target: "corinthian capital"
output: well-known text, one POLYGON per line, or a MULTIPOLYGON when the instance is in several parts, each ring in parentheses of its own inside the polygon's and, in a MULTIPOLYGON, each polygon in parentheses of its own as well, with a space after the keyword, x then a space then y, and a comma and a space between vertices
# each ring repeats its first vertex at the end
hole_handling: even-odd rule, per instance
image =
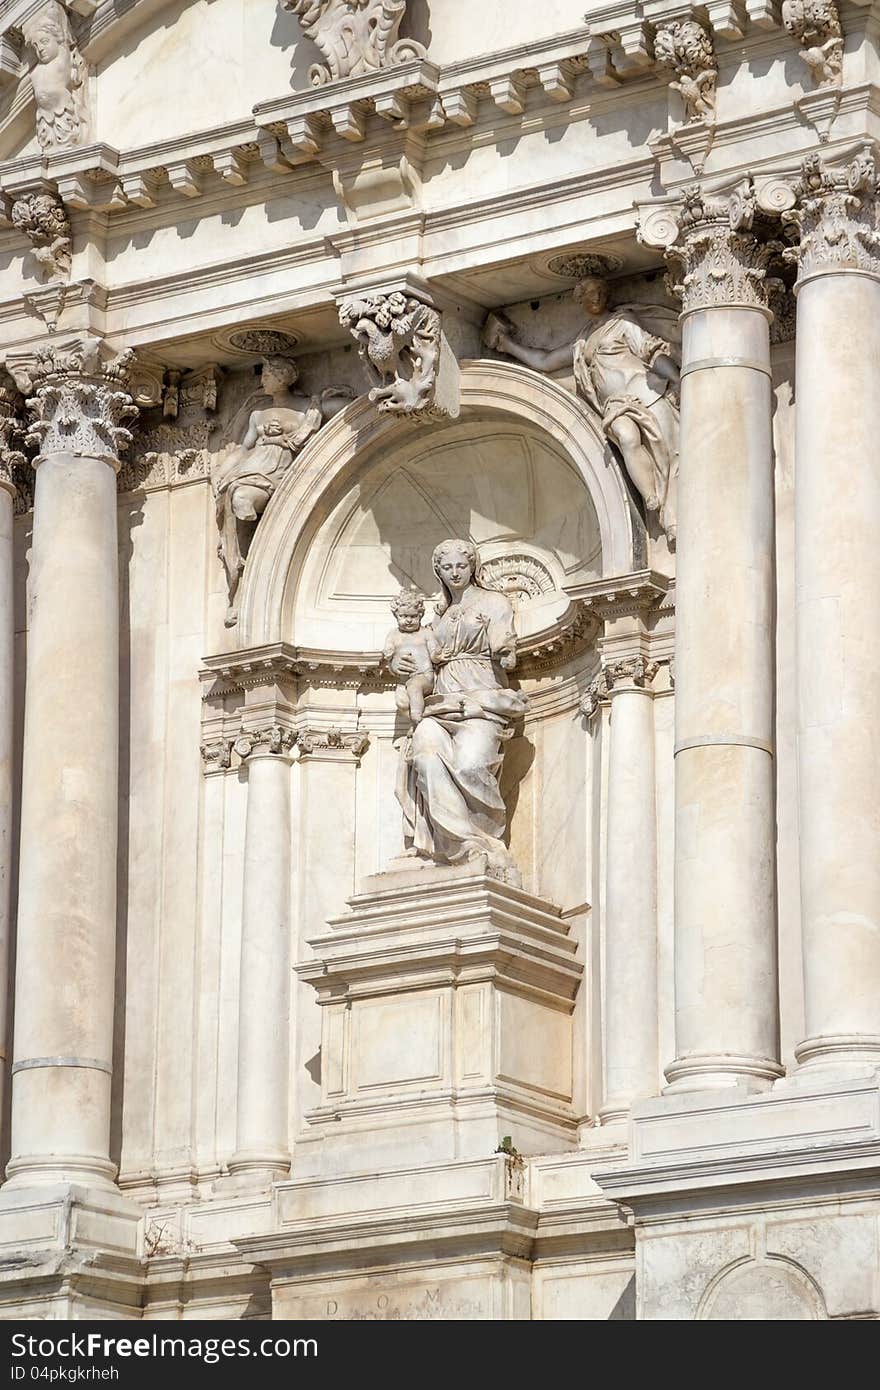
POLYGON ((679 204, 647 205, 638 209, 637 234, 643 243, 663 250, 667 259, 680 271, 674 288, 682 301, 683 311, 729 306, 767 309, 767 267, 777 247, 757 237, 753 228, 759 205, 750 179, 737 190, 723 197, 709 197, 697 183, 684 188, 679 204))
POLYGON ((37 449, 35 463, 52 454, 65 453, 102 459, 117 467, 121 453, 132 439, 131 431, 122 423, 137 416, 138 411, 127 388, 134 355, 130 350, 110 359, 101 356, 100 342, 90 341, 63 349, 49 346, 40 350, 31 366, 17 368, 16 383, 29 394, 26 403, 30 418, 30 429, 25 441, 37 449))
POLYGON ((846 167, 830 170, 815 153, 803 161, 799 178, 793 187, 795 206, 782 214, 783 222, 799 240, 785 254, 799 265, 799 282, 812 274, 843 269, 850 269, 880 276, 880 201, 877 196, 880 185, 874 154, 867 145, 846 167))

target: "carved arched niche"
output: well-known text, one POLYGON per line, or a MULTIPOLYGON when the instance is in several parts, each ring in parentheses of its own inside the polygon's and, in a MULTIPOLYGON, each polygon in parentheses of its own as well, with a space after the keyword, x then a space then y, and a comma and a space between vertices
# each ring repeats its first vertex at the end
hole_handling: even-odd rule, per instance
POLYGON ((377 674, 377 657, 394 622, 389 600, 403 587, 417 585, 430 599, 437 587, 430 565, 433 548, 446 536, 460 536, 476 543, 489 581, 509 591, 516 611, 521 657, 517 677, 531 702, 525 725, 506 746, 501 786, 508 807, 510 846, 528 890, 573 911, 595 898, 590 857, 597 816, 592 741, 578 705, 597 668, 596 627, 579 602, 594 587, 640 567, 640 527, 617 468, 609 463, 604 438, 581 403, 559 385, 522 367, 479 361, 462 370, 462 412, 459 420, 426 428, 387 421, 362 399, 343 411, 307 446, 269 504, 255 538, 242 582, 238 640, 244 652, 282 643, 300 659, 299 718, 311 727, 333 722, 368 734, 370 746, 357 765, 356 810, 347 815, 337 802, 336 841, 353 836, 346 860, 354 865, 354 884, 385 866, 403 848, 401 815, 394 796, 401 725, 391 683, 377 674))

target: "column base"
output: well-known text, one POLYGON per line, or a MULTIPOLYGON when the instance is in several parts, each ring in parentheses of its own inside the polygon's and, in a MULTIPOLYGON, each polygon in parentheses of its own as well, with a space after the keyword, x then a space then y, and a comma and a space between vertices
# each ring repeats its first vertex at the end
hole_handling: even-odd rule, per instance
POLYGON ((5 1182, 0 1190, 0 1197, 11 1189, 22 1189, 49 1184, 67 1183, 117 1193, 118 1189, 116 1185, 117 1166, 109 1160, 93 1155, 22 1155, 12 1158, 7 1165, 5 1182))
POLYGON ((668 1084, 664 1089, 664 1095, 705 1090, 722 1090, 734 1087, 750 1092, 766 1091, 777 1080, 785 1075, 785 1069, 773 1059, 730 1054, 685 1057, 677 1060, 664 1069, 668 1084))
POLYGON ((289 1177, 291 1164, 290 1155, 277 1151, 239 1151, 228 1162, 228 1174, 216 1180, 212 1189, 219 1193, 241 1191, 267 1190, 273 1183, 282 1181, 289 1177))
POLYGON ((830 1070, 849 1073, 862 1073, 866 1067, 880 1068, 880 1036, 856 1034, 829 1035, 807 1038, 795 1047, 795 1056, 801 1070, 830 1070))
POLYGON ((57 1181, 30 1185, 6 1183, 0 1192, 0 1318, 66 1320, 140 1318, 144 1270, 138 1255, 143 1212, 112 1187, 57 1181))

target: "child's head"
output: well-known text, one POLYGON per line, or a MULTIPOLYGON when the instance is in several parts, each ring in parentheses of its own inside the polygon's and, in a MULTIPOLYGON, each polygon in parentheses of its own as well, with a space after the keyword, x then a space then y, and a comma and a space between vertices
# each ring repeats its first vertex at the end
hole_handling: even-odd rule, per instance
POLYGON ((399 630, 403 632, 415 632, 420 629, 425 610, 425 600, 417 590, 413 588, 403 591, 391 602, 391 608, 396 618, 399 630))

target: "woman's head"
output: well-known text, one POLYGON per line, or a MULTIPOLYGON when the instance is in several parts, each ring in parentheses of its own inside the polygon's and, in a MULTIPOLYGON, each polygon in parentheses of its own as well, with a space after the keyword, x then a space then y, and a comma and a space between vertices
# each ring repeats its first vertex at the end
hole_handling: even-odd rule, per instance
POLYGON ((573 291, 573 296, 576 302, 591 316, 597 316, 606 310, 609 300, 609 290, 607 282, 598 276, 588 276, 578 282, 573 291))
POLYGON ((452 538, 441 542, 433 551, 432 566, 435 574, 441 585, 444 601, 438 606, 441 613, 453 600, 453 595, 461 592, 471 583, 479 584, 479 557, 475 546, 468 541, 452 538))
POLYGON ((69 32, 65 14, 58 3, 53 3, 28 24, 22 27, 26 43, 35 50, 39 63, 50 62, 69 41, 69 32))
POLYGON ((279 356, 267 356, 262 362, 261 379, 263 387, 270 395, 277 391, 289 390, 295 385, 299 377, 299 372, 295 362, 292 358, 279 356))

